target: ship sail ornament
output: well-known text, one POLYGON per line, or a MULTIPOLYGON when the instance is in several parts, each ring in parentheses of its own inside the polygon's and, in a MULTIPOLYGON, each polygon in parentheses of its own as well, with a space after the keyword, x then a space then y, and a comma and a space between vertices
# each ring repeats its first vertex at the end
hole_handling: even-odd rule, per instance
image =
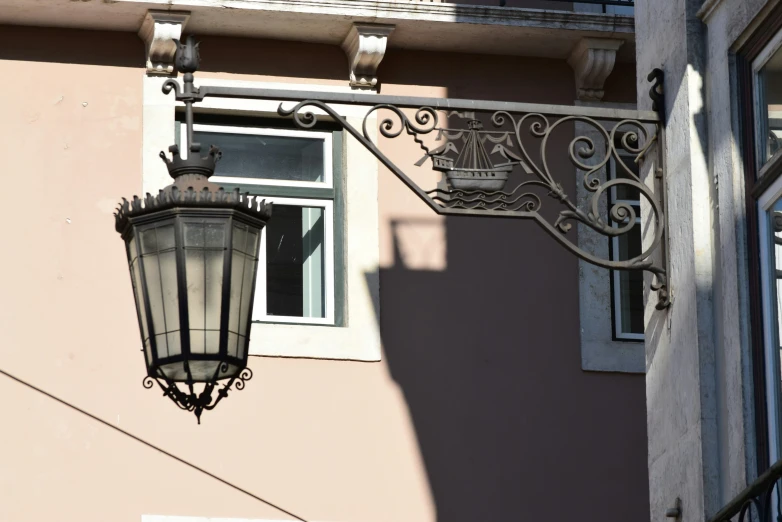
POLYGON ((499 191, 504 188, 514 163, 493 164, 483 144, 483 135, 487 132, 483 131, 483 124, 477 120, 469 120, 468 129, 463 137, 464 145, 455 159, 442 154, 433 156, 433 168, 438 171, 443 172, 450 187, 457 190, 468 190, 499 191))

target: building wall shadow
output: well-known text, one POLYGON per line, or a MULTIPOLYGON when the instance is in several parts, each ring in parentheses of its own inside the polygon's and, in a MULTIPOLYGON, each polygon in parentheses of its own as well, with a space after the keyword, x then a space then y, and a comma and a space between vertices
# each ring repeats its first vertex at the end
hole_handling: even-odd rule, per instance
POLYGON ((530 221, 450 218, 446 219, 447 267, 443 272, 406 269, 396 240, 394 266, 380 270, 381 302, 381 331, 387 365, 406 397, 440 521, 594 520, 623 522, 648 520, 644 376, 583 372, 580 367, 577 260, 530 221))

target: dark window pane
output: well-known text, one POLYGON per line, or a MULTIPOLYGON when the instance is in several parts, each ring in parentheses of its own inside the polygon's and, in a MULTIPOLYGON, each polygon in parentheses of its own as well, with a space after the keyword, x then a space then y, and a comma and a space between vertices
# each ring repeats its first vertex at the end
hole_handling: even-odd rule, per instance
MULTIPOLYGON (((613 171, 612 178, 617 179, 627 179, 634 180, 630 173, 639 178, 639 167, 635 160, 635 152, 625 150, 620 137, 616 138, 615 145, 619 159, 614 158, 612 165, 613 171)), ((615 200, 638 201, 640 197, 639 190, 628 185, 615 185, 615 200)), ((628 141, 629 147, 638 147, 638 142, 628 141)))
POLYGON ((272 316, 305 317, 325 318, 324 235, 324 212, 322 208, 289 206, 276 204, 274 208, 274 219, 269 221, 266 227, 267 297, 267 315, 272 316))
POLYGON ((322 182, 324 169, 324 140, 314 138, 257 135, 199 131, 194 134, 194 140, 203 146, 216 145, 224 152, 221 160, 217 165, 216 176, 239 177, 293 181, 322 182))
POLYGON ((759 88, 761 113, 760 118, 761 138, 766 142, 761 144, 761 157, 759 162, 760 166, 773 156, 782 146, 782 48, 776 52, 762 68, 759 73, 760 84, 759 88))
MULTIPOLYGON (((619 285, 618 293, 619 303, 615 303, 616 308, 615 313, 619 313, 621 331, 616 333, 619 335, 625 333, 644 334, 643 272, 638 270, 619 271, 614 283, 619 285)), ((631 231, 618 237, 618 252, 614 255, 615 260, 621 261, 631 259, 641 254, 642 250, 641 225, 637 224, 631 231)))

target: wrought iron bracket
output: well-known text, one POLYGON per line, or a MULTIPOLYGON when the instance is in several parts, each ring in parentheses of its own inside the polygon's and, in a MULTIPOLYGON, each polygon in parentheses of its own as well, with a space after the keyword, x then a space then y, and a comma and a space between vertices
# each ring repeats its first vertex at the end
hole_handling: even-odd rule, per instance
POLYGON ((197 67, 188 57, 198 60, 197 46, 190 38, 177 54, 177 65, 184 62, 184 87, 172 79, 165 82, 162 90, 185 104, 189 141, 192 145, 193 103, 212 97, 281 101, 277 114, 289 118, 301 129, 311 129, 321 120, 335 122, 360 143, 438 215, 528 219, 534 221, 566 249, 591 264, 612 270, 642 270, 652 274, 650 289, 658 293, 657 310, 671 305, 665 213, 665 168, 663 162, 663 72, 657 68, 648 78, 655 81, 650 93, 657 112, 618 109, 467 100, 388 96, 369 94, 205 86, 193 87, 193 74, 197 67), (629 199, 642 200, 649 217, 643 224, 647 239, 641 253, 628 259, 604 259, 579 246, 572 224, 581 224, 612 240, 629 234, 640 219, 640 212, 629 199), (421 148, 422 158, 404 169, 382 152, 374 137, 377 130, 387 140, 405 135, 421 148), (335 105, 358 105, 367 108, 359 129, 340 114, 335 105), (558 157, 548 149, 570 135, 577 122, 592 130, 590 135, 576 135, 558 157), (443 175, 438 185, 425 189, 417 182, 425 165, 443 175), (586 204, 575 202, 570 180, 575 176, 590 195, 586 204), (572 165, 565 169, 559 165, 564 154, 572 165), (558 207, 544 208, 543 201, 553 201, 558 207), (610 168, 616 173, 611 177, 606 174, 610 168))

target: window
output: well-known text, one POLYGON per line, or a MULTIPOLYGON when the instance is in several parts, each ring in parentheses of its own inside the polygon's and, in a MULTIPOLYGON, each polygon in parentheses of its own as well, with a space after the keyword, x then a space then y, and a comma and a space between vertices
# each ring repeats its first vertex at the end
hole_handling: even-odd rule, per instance
POLYGON ((758 211, 759 219, 760 255, 763 323, 763 339, 765 347, 765 361, 766 379, 769 384, 766 394, 766 401, 769 407, 768 416, 770 445, 769 457, 772 463, 782 458, 782 437, 779 432, 782 427, 782 391, 779 386, 782 376, 780 371, 782 343, 782 272, 782 178, 778 178, 760 198, 758 211))
POLYGON ((782 32, 770 42, 767 48, 762 51, 753 62, 755 97, 756 101, 755 108, 756 133, 755 140, 756 145, 757 165, 762 166, 773 160, 777 160, 782 154, 777 154, 782 147, 782 47, 782 32))
POLYGON ((775 10, 756 29, 736 56, 740 109, 739 115, 747 208, 747 235, 749 303, 752 360, 757 446, 758 473, 762 473, 782 456, 782 373, 780 352, 782 344, 782 223, 782 153, 779 148, 782 135, 782 46, 782 11, 775 10))
MULTIPOLYGON (((611 271, 611 287, 613 336, 615 340, 631 341, 644 341, 644 318, 643 273, 639 271, 611 271)), ((636 224, 629 233, 610 239, 610 251, 611 259, 617 261, 632 259, 642 253, 642 245, 640 201, 640 195, 638 191, 630 187, 620 185, 611 188, 611 199, 609 209, 616 204, 627 204, 636 210, 636 224)), ((610 179, 629 178, 626 169, 638 176, 639 170, 634 157, 617 147, 624 166, 614 160, 610 162, 610 179)), ((615 228, 626 224, 613 222, 615 228)))
POLYGON ((574 11, 579 12, 601 13, 618 15, 633 16, 634 14, 634 6, 631 0, 621 0, 625 5, 604 4, 593 0, 589 0, 589 2, 574 2, 574 11))
POLYGON ((632 5, 625 6, 621 5, 605 5, 604 7, 605 11, 603 12, 610 14, 624 15, 633 16, 634 14, 634 6, 632 5))
POLYGON ((268 123, 250 124, 246 121, 235 121, 230 124, 217 123, 201 117, 194 126, 194 140, 202 145, 216 145, 224 153, 211 180, 231 191, 238 187, 241 191, 266 196, 267 201, 274 203, 273 217, 262 232, 259 256, 258 278, 252 320, 262 322, 332 325, 342 326, 342 300, 337 288, 337 251, 341 254, 341 233, 335 233, 335 209, 341 205, 339 168, 335 169, 333 131, 320 129, 311 131, 274 127, 268 123))
POLYGON ((768 405, 769 457, 772 463, 780 458, 782 446, 780 438, 780 409, 782 405, 780 398, 780 367, 781 325, 780 276, 782 270, 782 200, 779 187, 778 166, 780 161, 779 148, 779 123, 782 113, 782 52, 779 48, 782 41, 776 36, 752 63, 755 103, 755 164, 758 179, 776 179, 759 198, 758 213, 758 229, 760 241, 760 254, 764 351, 767 387, 766 400, 768 405))
MULTIPOLYGON (((643 273, 624 271, 611 271, 579 260, 579 305, 581 361, 583 370, 643 374, 645 369, 643 277, 643 273)), ((633 230, 616 238, 610 238, 583 224, 578 224, 578 243, 580 248, 599 258, 618 260, 635 258, 641 248, 640 225, 637 220, 633 230)), ((638 192, 621 186, 607 190, 607 197, 600 197, 598 204, 601 215, 605 216, 616 203, 630 204, 639 216, 640 201, 638 192)), ((593 125, 583 122, 575 122, 575 134, 590 139, 598 147, 604 147, 606 136, 593 125)), ((622 165, 610 159, 607 164, 593 175, 603 182, 627 176, 622 165)), ((594 194, 581 183, 583 171, 577 170, 576 196, 579 208, 586 208, 591 205, 594 194)), ((578 102, 579 105, 634 109, 634 104, 618 104, 578 102)), ((622 163, 636 174, 638 167, 630 155, 621 155, 622 163)), ((596 155, 587 164, 596 165, 606 157, 596 155)), ((622 147, 617 143, 617 152, 622 154, 622 147)), ((616 228, 622 223, 610 223, 616 228)))

